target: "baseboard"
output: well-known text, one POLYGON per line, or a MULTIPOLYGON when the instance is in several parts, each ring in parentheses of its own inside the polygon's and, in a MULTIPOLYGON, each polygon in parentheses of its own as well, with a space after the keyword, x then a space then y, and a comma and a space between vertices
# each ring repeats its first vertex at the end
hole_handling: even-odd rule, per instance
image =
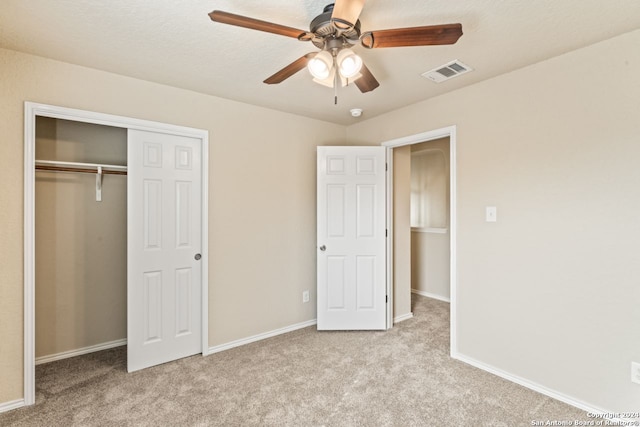
POLYGON ((52 362, 86 354, 109 349, 125 345, 127 344, 127 339, 122 339, 77 349, 63 352, 51 355, 43 356, 39 357, 35 359, 35 365, 38 365, 52 362))
POLYGON ((25 406, 25 402, 24 399, 20 399, 16 400, 2 403, 0 403, 0 413, 6 412, 9 411, 25 406))
POLYGON ((394 324, 410 319, 414 317, 412 312, 407 313, 407 314, 395 317, 393 321, 394 324))
POLYGON ((411 292, 415 294, 434 299, 449 303, 450 303, 450 299, 439 295, 415 289, 411 289, 411 292))
MULTIPOLYGON (((455 359, 522 386, 554 399, 575 407, 591 414, 610 415, 616 413, 613 411, 607 411, 593 406, 572 397, 548 388, 539 384, 509 373, 464 355, 457 353, 450 356, 455 359)), ((608 421, 614 422, 624 422, 624 420, 616 418, 604 418, 608 421)), ((630 425, 628 424, 610 424, 613 425, 630 425)))
POLYGON ((227 350, 244 345, 259 341, 307 327, 316 325, 318 320, 314 319, 309 321, 296 324, 270 331, 234 341, 228 343, 215 346, 209 348, 207 354, 211 354, 227 350))

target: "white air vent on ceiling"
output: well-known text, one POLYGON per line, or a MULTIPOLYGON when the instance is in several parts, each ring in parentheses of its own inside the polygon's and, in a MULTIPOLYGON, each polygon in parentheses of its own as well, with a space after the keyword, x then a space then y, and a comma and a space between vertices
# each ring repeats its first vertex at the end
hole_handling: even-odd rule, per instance
POLYGON ((455 77, 473 70, 472 68, 468 66, 457 60, 454 60, 442 66, 436 68, 427 72, 423 73, 422 76, 427 78, 435 82, 439 83, 449 79, 455 77))

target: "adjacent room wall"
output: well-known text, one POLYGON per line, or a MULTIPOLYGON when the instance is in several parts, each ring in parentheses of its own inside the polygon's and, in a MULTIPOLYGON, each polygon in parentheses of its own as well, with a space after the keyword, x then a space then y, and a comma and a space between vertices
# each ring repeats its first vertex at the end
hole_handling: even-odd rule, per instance
POLYGON ((210 132, 209 233, 209 345, 213 346, 315 319, 315 217, 315 189, 316 145, 343 145, 345 128, 341 126, 126 77, 7 50, 0 49, 0 133, 0 181, 3 187, 0 196, 0 257, 2 263, 0 277, 0 403, 23 398, 23 226, 24 102, 29 101, 131 117, 205 129, 210 132), (303 305, 301 297, 303 290, 311 290, 311 301, 303 305))
MULTIPOLYGON (((127 301, 127 176, 115 175, 103 175, 102 201, 96 201, 96 179, 95 174, 37 171, 35 185, 35 251, 36 259, 35 268, 36 358, 126 339, 127 301)), ((127 129, 39 117, 36 122, 36 159, 123 165, 127 164, 127 129)))
POLYGON ((640 386, 630 381, 630 361, 640 361, 640 249, 640 164, 640 83, 640 34, 639 30, 396 111, 346 128, 349 144, 381 142, 457 124, 457 339, 459 356, 476 361, 591 406, 615 412, 639 410, 640 386), (497 223, 485 223, 485 206, 497 206, 497 223))

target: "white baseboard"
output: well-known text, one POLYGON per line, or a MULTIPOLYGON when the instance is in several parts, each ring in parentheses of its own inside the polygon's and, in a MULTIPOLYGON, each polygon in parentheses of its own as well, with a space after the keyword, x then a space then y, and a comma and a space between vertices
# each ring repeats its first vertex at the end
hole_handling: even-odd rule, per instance
POLYGON ((414 317, 412 312, 407 313, 407 314, 395 317, 393 321, 394 323, 394 324, 410 319, 414 317))
POLYGON ((318 320, 314 319, 309 321, 296 324, 270 331, 234 341, 224 344, 216 345, 218 346, 209 347, 207 355, 227 350, 244 345, 269 338, 311 326, 316 325, 318 320))
MULTIPOLYGON (((464 355, 458 353, 450 355, 451 357, 497 376, 552 398, 560 401, 592 414, 614 414, 615 412, 601 409, 588 404, 572 397, 548 388, 539 384, 509 373, 464 355)), ((606 418, 606 420, 614 422, 620 422, 624 420, 614 418, 606 418)), ((630 425, 628 424, 611 424, 614 425, 630 425)))
POLYGON ((2 403, 0 403, 0 413, 6 412, 12 410, 25 406, 25 402, 24 399, 20 399, 16 400, 2 403))
POLYGON ((38 365, 55 361, 69 358, 94 352, 100 351, 117 347, 122 346, 127 344, 127 339, 122 339, 91 346, 50 355, 38 357, 35 360, 35 365, 38 365))
POLYGON ((411 292, 415 294, 434 299, 449 303, 450 303, 450 299, 439 295, 415 289, 411 289, 411 292))

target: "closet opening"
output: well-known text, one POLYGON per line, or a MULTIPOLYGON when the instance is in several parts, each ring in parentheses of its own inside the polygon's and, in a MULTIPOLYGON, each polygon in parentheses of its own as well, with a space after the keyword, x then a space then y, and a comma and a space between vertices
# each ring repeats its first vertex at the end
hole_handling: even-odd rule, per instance
POLYGON ((35 404, 36 365, 115 347, 126 345, 126 370, 130 372, 197 354, 208 355, 208 131, 200 129, 25 101, 24 174, 24 405, 35 404))
POLYGON ((38 116, 35 123, 35 338, 35 364, 39 365, 80 355, 126 345, 127 337, 127 129, 90 123, 38 116))

